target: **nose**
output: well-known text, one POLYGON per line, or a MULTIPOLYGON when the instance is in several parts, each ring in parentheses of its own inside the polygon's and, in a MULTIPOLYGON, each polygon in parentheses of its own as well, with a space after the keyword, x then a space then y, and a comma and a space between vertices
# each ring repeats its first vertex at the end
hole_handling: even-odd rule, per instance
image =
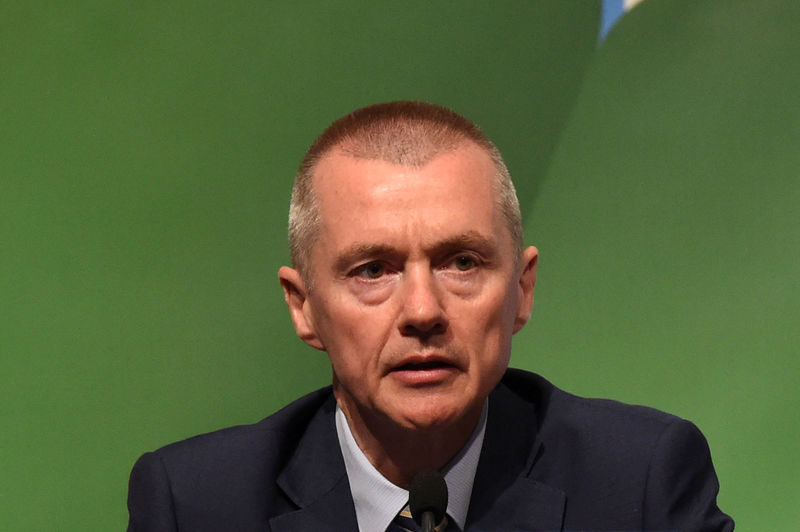
POLYGON ((417 268, 407 268, 404 275, 402 297, 402 313, 400 323, 401 334, 408 336, 415 336, 425 340, 435 335, 444 333, 448 324, 442 301, 441 287, 437 285, 433 272, 427 266, 417 268))

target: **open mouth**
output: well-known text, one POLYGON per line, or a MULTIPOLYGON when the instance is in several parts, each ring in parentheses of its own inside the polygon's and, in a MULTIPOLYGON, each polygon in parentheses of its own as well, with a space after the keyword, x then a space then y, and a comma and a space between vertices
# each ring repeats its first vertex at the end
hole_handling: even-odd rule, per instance
POLYGON ((453 364, 446 361, 438 357, 426 360, 422 360, 418 357, 410 360, 392 369, 391 374, 394 378, 406 385, 414 387, 437 385, 441 384, 453 378, 457 371, 457 367, 453 364))
POLYGON ((431 361, 412 363, 407 363, 402 365, 395 368, 394 371, 420 371, 436 369, 449 368, 453 365, 445 362, 436 360, 437 361, 431 361))

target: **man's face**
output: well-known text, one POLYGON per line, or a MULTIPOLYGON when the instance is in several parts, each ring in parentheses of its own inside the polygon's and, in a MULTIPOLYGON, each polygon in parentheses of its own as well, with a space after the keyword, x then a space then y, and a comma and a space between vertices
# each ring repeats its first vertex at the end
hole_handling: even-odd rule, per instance
POLYGON ((297 332, 308 344, 328 352, 332 365, 336 398, 350 419, 390 421, 399 426, 420 429, 446 427, 468 416, 477 418, 483 401, 504 373, 509 359, 512 334, 522 327, 530 314, 535 276, 536 248, 526 249, 517 268, 511 235, 496 204, 493 186, 495 167, 487 154, 471 142, 460 148, 437 156, 421 168, 409 168, 377 160, 357 159, 336 151, 323 157, 315 170, 314 185, 321 221, 320 231, 311 255, 312 290, 307 293, 296 271, 283 267, 281 277, 297 332))

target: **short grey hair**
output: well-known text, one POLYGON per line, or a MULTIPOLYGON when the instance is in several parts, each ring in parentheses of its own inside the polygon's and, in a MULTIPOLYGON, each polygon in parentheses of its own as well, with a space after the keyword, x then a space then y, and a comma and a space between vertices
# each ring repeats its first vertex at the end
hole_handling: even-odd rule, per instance
POLYGON ((292 191, 289 216, 289 242, 292 264, 300 273, 309 290, 311 286, 311 251, 317 239, 321 222, 317 200, 313 188, 313 174, 320 160, 333 151, 338 150, 353 157, 383 161, 410 167, 421 167, 439 154, 454 150, 471 141, 486 151, 492 160, 496 171, 495 191, 497 204, 505 220, 515 247, 515 261, 518 265, 522 247, 522 224, 519 203, 511 177, 499 151, 477 126, 464 117, 444 107, 424 102, 399 101, 372 105, 357 110, 333 122, 313 143, 304 157, 296 175, 292 191))

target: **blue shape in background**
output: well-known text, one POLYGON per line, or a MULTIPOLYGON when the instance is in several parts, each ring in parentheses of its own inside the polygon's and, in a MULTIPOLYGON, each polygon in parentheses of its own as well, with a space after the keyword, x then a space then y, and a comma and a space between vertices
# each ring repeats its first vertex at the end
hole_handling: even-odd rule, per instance
POLYGON ((600 35, 598 39, 602 41, 614 25, 625 12, 623 0, 603 0, 602 5, 602 17, 600 35))

